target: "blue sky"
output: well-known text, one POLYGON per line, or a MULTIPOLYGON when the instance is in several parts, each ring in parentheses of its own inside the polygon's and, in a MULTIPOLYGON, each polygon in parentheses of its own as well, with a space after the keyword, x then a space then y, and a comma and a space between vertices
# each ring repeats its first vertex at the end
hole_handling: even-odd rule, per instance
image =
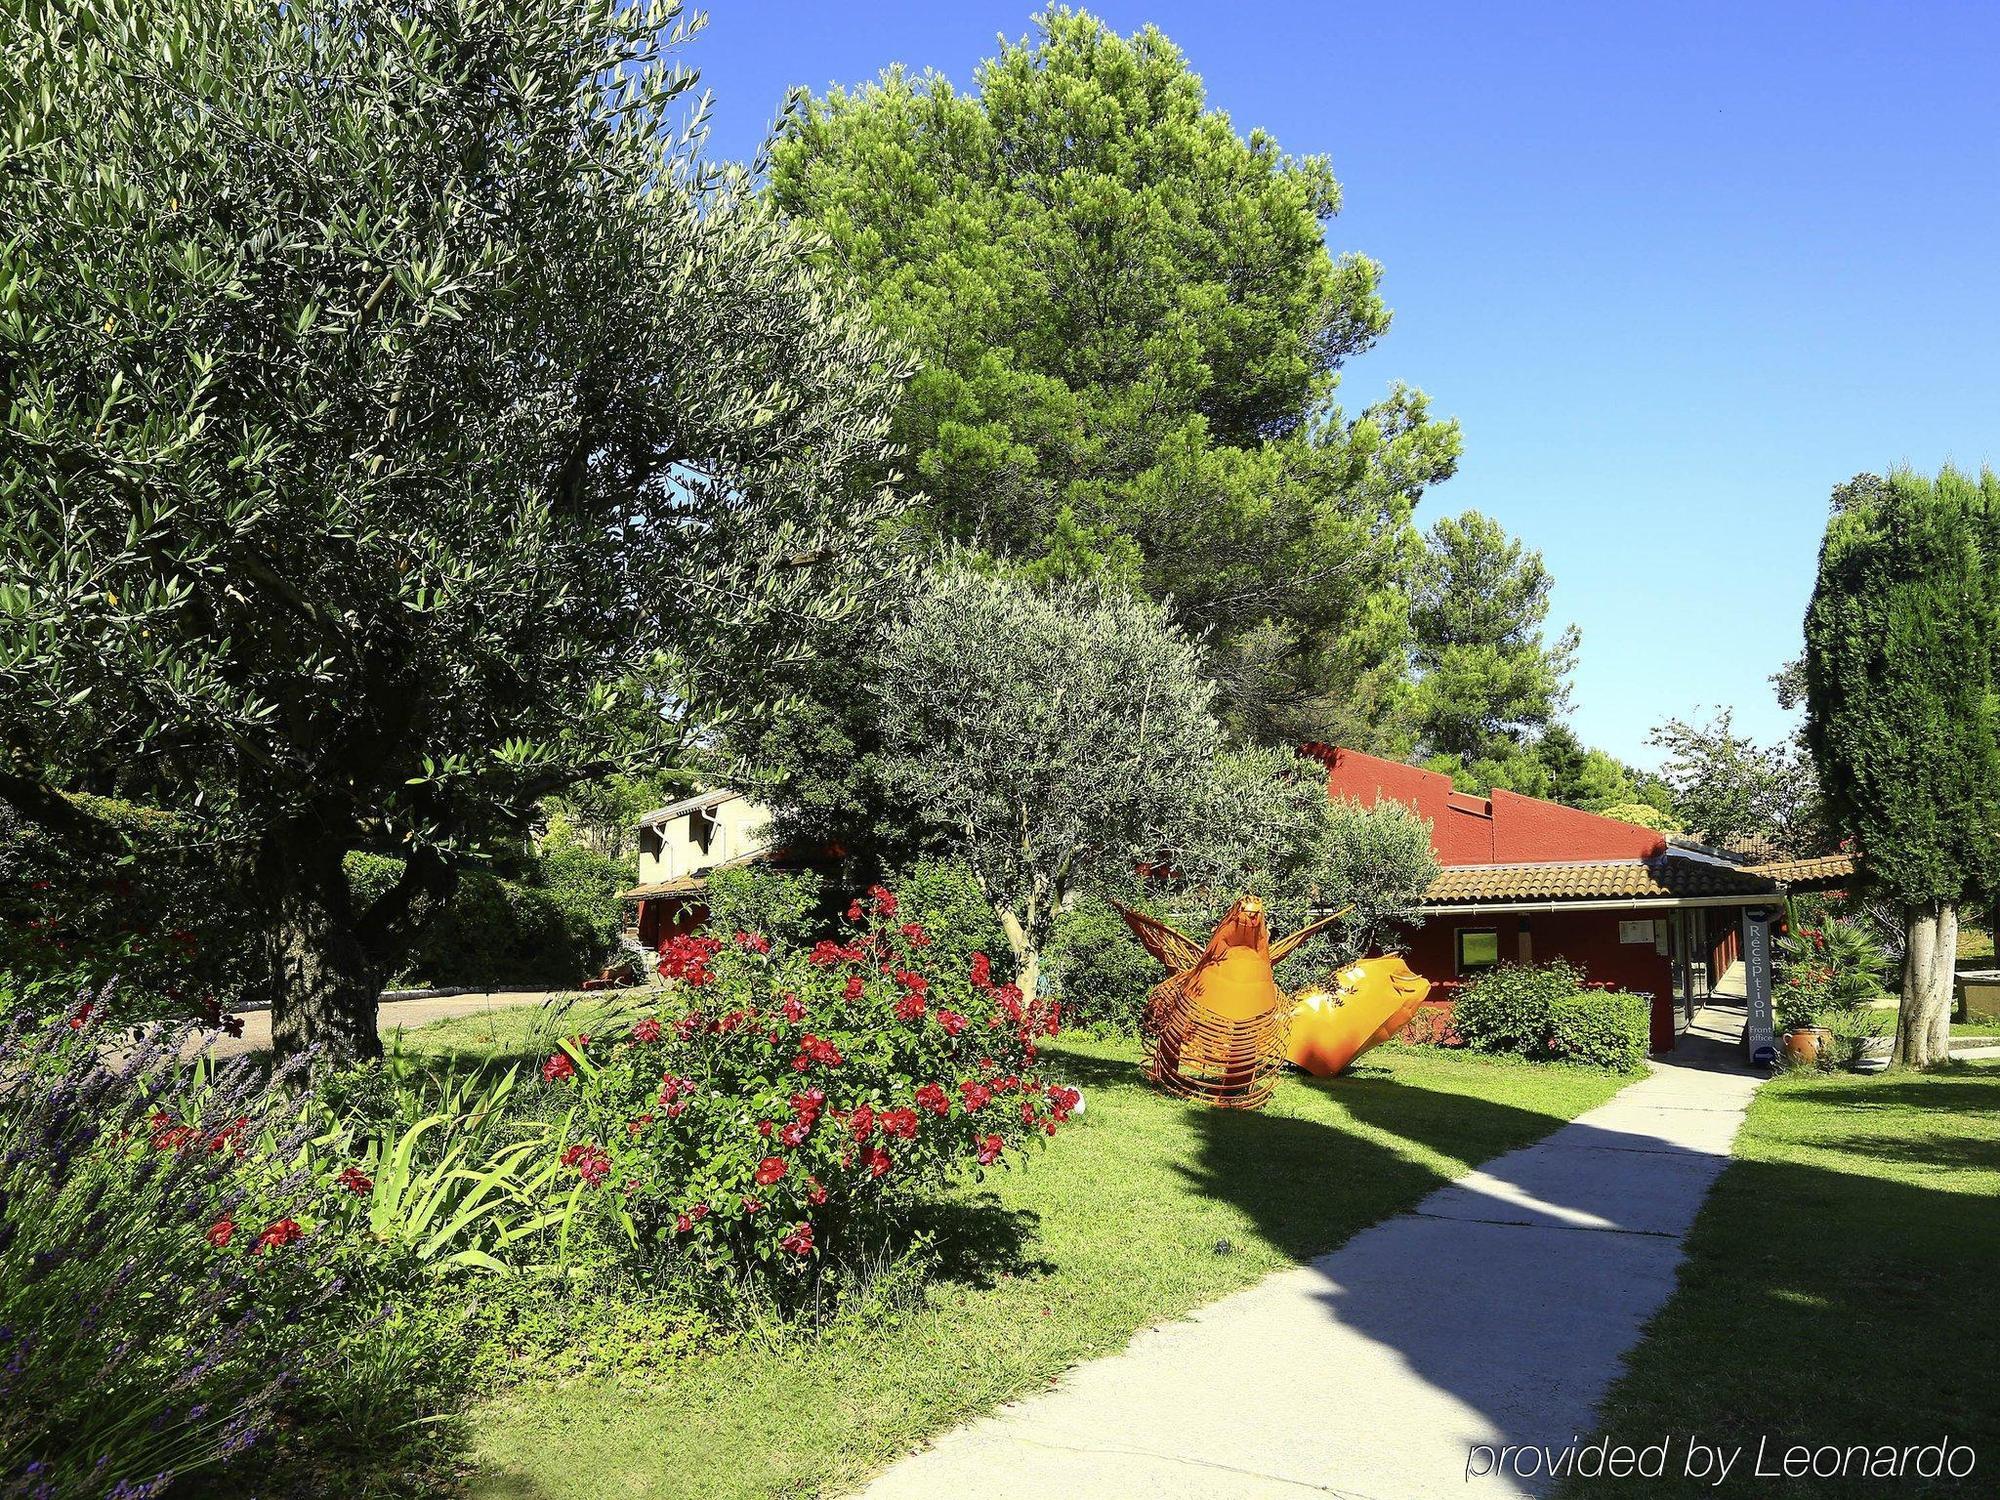
MULTIPOLYGON (((1345 377, 1343 403, 1361 407, 1397 378, 1421 387, 1465 428, 1460 474, 1428 496, 1419 515, 1480 508, 1543 550, 1556 579, 1555 618, 1583 629, 1572 724, 1586 740, 1648 765, 1647 729, 1662 718, 1733 703, 1741 726, 1768 738, 1790 729, 1765 680, 1797 650, 1829 488, 1855 472, 1893 465, 2000 464, 2000 111, 1992 76, 2000 50, 2000 4, 1381 4, 1108 2, 1091 8, 1123 32, 1153 21, 1178 43, 1240 130, 1263 125, 1290 151, 1328 153, 1346 194, 1328 243, 1379 259, 1395 326, 1345 377)), ((713 152, 749 157, 790 86, 861 82, 896 60, 965 82, 999 35, 1021 36, 1035 6, 954 0, 715 0, 708 28, 686 54, 715 98, 713 152)))

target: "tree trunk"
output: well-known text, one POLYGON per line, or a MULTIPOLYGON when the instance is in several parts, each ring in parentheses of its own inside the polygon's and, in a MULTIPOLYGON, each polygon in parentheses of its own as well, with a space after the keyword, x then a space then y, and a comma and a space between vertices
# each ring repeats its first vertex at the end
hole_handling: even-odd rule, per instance
POLYGON ((340 855, 296 846, 312 836, 296 832, 260 862, 260 873, 273 900, 269 945, 273 1044, 279 1055, 290 1055, 318 1045, 326 1062, 339 1065, 383 1055, 377 1028, 377 1004, 387 973, 363 938, 353 912, 340 855))
POLYGON ((1017 914, 1011 910, 995 910, 1003 931, 1008 940, 1016 968, 1016 983, 1025 999, 1031 1001, 1036 997, 1039 978, 1040 961, 1039 944, 1035 936, 1017 914))
POLYGON ((1940 910, 1938 937, 1934 965, 1934 994, 1931 1015, 1931 1056, 1933 1061, 1947 1061, 1950 1055, 1950 1028, 1954 997, 1959 916, 1957 907, 1946 903, 1940 910))
POLYGON ((1901 996, 1892 1062, 1897 1066, 1926 1067, 1948 1055, 1949 1012, 1952 958, 1955 954, 1956 909, 1934 902, 1905 907, 1907 931, 1901 996), (1948 925, 1953 947, 1940 948, 1948 925), (1944 962, 1942 999, 1939 988, 1941 952, 1944 962), (1946 1040, 1941 1054, 1937 1043, 1941 1027, 1946 1040))

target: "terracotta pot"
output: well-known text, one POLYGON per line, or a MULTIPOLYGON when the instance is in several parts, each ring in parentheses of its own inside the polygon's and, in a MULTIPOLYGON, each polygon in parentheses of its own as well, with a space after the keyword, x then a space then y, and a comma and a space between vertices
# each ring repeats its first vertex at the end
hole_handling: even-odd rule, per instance
POLYGON ((1788 1061, 1798 1066, 1817 1066, 1823 1053, 1833 1042, 1833 1033, 1824 1027, 1796 1027, 1787 1031, 1783 1038, 1783 1051, 1788 1061))

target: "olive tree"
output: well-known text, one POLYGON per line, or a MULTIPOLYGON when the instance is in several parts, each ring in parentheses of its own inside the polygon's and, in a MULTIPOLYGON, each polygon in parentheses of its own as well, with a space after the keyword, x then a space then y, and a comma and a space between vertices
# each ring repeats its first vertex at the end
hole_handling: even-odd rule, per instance
POLYGON ((2000 527, 2000 479, 1987 472, 1978 481, 1948 468, 1935 480, 1906 471, 1853 481, 1837 490, 1805 623, 1806 737, 1834 824, 1858 846, 1863 887, 1898 903, 1906 935, 1895 1061, 1917 1067, 1947 1058, 1959 909, 2000 889, 2000 691, 1995 659, 2000 643, 1995 539, 2000 527))
POLYGON ((853 476, 886 474, 885 418, 900 362, 818 265, 806 237, 698 155, 701 116, 674 52, 694 28, 675 0, 296 0, 74 0, 8 8, 0 192, 0 797, 89 850, 94 831, 69 790, 110 788, 225 829, 258 910, 279 1046, 373 1053, 375 996, 424 914, 490 846, 519 838, 539 798, 600 775, 659 766, 679 735, 723 698, 755 699, 760 666, 798 641, 800 625, 848 607, 866 551, 846 544, 885 504, 853 476), (353 849, 400 855, 402 877, 363 905, 342 870, 353 849), (660 687, 642 713, 612 685, 637 678, 660 687))
POLYGON ((1033 994, 1053 919, 1080 886, 1123 878, 1176 843, 1205 797, 1220 741, 1212 709, 1215 693, 1194 643, 1171 624, 1162 606, 1091 584, 1065 583, 1047 588, 949 566, 923 585, 881 641, 875 687, 882 742, 881 773, 891 792, 962 854, 1009 940, 1022 989, 1033 994))

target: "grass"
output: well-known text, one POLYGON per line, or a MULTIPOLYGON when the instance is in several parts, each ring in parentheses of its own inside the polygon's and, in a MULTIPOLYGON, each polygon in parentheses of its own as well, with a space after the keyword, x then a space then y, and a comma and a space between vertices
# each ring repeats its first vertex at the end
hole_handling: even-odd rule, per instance
MULTIPOLYGON (((1853 1495, 1991 1492, 1987 1472, 2000 1454, 2000 1408, 1991 1386, 2000 1362, 2000 1320, 1992 1306, 1992 1249, 2000 1243, 2000 1064, 1980 1062, 1923 1074, 1801 1076, 1775 1079, 1759 1092, 1724 1173, 1691 1232, 1676 1294, 1656 1317, 1602 1411, 1604 1432, 1620 1443, 1675 1439, 1665 1478, 1645 1486, 1647 1495, 1714 1494, 1711 1484, 1679 1475, 1687 1438, 1746 1449, 1741 1471, 1751 1469, 1761 1437, 1774 1455, 1787 1446, 1935 1444, 1946 1436, 1975 1450, 1978 1467, 1970 1484, 1859 1478, 1780 1481, 1784 1495, 1853 1495)), ((1738 1477, 1727 1489, 1755 1489, 1762 1481, 1738 1477)), ((1594 1493, 1580 1482, 1563 1495, 1594 1493)))
MULTIPOLYGON (((1071 1363, 1120 1349, 1132 1335, 1328 1249, 1478 1163, 1532 1141, 1603 1100, 1629 1080, 1606 1073, 1384 1047, 1339 1081, 1286 1080, 1267 1110, 1249 1115, 1196 1109, 1142 1086, 1130 1043, 1069 1040, 1051 1050, 1051 1072, 1085 1089, 1088 1111, 1026 1166, 965 1187, 931 1213, 941 1269, 922 1305, 815 1333, 734 1339, 654 1373, 524 1382, 473 1411, 477 1500, 578 1500, 609 1496, 798 1497, 836 1493, 937 1432, 1052 1380, 1071 1363)), ((407 1050, 471 1053, 512 1050, 536 1035, 533 1011, 449 1020, 407 1037, 407 1050)))

